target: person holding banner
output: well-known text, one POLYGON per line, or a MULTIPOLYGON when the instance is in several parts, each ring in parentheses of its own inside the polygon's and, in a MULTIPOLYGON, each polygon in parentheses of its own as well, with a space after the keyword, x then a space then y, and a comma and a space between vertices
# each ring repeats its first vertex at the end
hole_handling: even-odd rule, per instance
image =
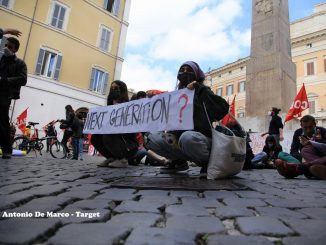
POLYGON ((10 137, 9 109, 12 99, 16 100, 20 98, 20 92, 21 86, 26 85, 27 81, 27 67, 24 61, 16 57, 16 53, 19 49, 20 43, 17 38, 12 37, 8 37, 5 44, 4 53, 0 61, 0 144, 3 153, 2 158, 5 159, 10 159, 12 155, 12 147, 10 137))
POLYGON ((261 135, 262 137, 268 134, 269 135, 271 135, 275 137, 277 144, 279 144, 281 143, 279 142, 284 140, 283 133, 283 125, 281 117, 279 116, 278 115, 281 110, 282 109, 280 109, 273 107, 271 111, 268 113, 272 118, 269 125, 269 131, 262 134, 261 135))
MULTIPOLYGON (((128 166, 128 159, 132 158, 136 153, 138 149, 138 143, 136 139, 136 134, 132 133, 128 133, 124 134, 93 134, 91 138, 91 142, 97 151, 107 159, 97 166, 102 167, 123 168, 128 166)), ((107 105, 113 105, 130 101, 129 100, 127 87, 125 83, 119 80, 116 80, 112 82, 107 100, 107 105)))
POLYGON ((188 166, 187 161, 191 161, 202 167, 200 172, 204 175, 207 171, 207 167, 209 159, 211 147, 211 122, 222 119, 228 112, 229 106, 225 99, 214 94, 209 87, 204 85, 205 75, 197 63, 193 61, 187 61, 181 65, 178 72, 177 79, 179 80, 178 89, 189 88, 187 89, 195 90, 193 103, 194 105, 193 113, 194 129, 193 131, 176 131, 164 133, 149 133, 146 145, 147 148, 164 157, 170 160, 167 167, 160 168, 162 173, 172 173, 187 170, 188 166), (210 121, 206 120, 206 116, 204 108, 204 103, 208 113, 210 121))

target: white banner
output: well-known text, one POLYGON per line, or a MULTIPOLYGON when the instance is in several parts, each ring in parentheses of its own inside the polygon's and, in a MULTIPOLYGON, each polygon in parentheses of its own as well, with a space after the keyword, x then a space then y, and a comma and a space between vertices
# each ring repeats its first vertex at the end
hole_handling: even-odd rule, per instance
POLYGON ((124 133, 147 132, 151 132, 169 130, 189 130, 193 129, 193 104, 194 90, 183 89, 168 93, 164 93, 150 98, 135 100, 125 103, 115 105, 91 108, 88 112, 83 131, 84 134, 113 134, 124 133))

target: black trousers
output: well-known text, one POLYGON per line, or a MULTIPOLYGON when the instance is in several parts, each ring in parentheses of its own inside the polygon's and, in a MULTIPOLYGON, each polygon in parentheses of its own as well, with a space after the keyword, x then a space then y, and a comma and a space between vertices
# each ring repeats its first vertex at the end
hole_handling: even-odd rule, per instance
POLYGON ((62 143, 67 153, 67 154, 71 152, 70 151, 67 145, 67 143, 69 139, 73 134, 73 132, 69 130, 65 130, 64 133, 61 143, 62 143))
POLYGON ((0 145, 3 152, 4 153, 12 153, 12 144, 10 136, 10 132, 9 113, 9 109, 11 101, 12 100, 8 100, 8 103, 2 102, 0 104, 0 145))
POLYGON ((131 145, 133 144, 130 144, 129 140, 125 139, 119 134, 113 134, 115 135, 110 134, 112 135, 92 135, 91 142, 92 144, 99 153, 103 156, 107 158, 111 158, 120 159, 125 158, 129 159, 133 157, 136 153, 137 151, 137 144, 131 145))

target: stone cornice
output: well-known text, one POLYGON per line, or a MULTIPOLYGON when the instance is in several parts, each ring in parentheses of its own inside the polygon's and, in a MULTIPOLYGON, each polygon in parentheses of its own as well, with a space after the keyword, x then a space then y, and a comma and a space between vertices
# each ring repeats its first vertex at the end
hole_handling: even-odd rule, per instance
POLYGON ((242 65, 246 66, 247 63, 250 59, 250 57, 247 57, 239 59, 237 61, 230 63, 218 68, 214 69, 207 73, 211 74, 218 73, 219 73, 230 69, 242 65))
POLYGON ((312 33, 310 33, 306 35, 300 36, 296 38, 291 39, 291 42, 292 46, 297 46, 303 43, 314 40, 326 39, 326 29, 325 29, 312 33))

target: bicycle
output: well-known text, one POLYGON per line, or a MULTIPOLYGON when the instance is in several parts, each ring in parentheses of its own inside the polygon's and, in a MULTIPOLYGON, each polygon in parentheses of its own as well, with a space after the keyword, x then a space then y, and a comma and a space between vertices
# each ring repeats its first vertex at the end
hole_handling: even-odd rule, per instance
POLYGON ((34 133, 31 138, 29 138, 23 135, 18 136, 14 138, 13 145, 12 144, 13 149, 17 149, 19 150, 26 151, 26 154, 30 153, 31 149, 35 151, 35 154, 37 150, 41 156, 42 154, 42 150, 44 147, 43 141, 53 137, 54 136, 50 136, 39 138, 38 129, 34 127, 40 123, 35 122, 28 122, 28 125, 32 127, 33 127, 34 133))

